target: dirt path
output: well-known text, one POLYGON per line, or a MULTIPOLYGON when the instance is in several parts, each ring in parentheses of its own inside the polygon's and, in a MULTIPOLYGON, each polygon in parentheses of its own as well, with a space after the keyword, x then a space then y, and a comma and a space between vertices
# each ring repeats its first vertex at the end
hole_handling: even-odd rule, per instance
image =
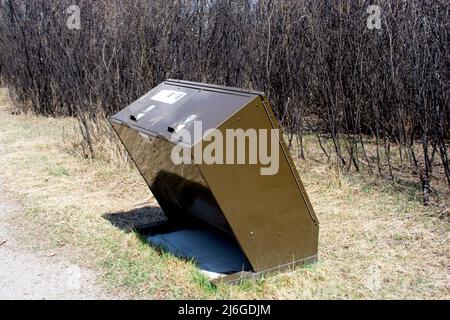
POLYGON ((59 300, 113 299, 119 298, 106 293, 96 282, 97 275, 91 271, 72 264, 63 257, 52 252, 38 251, 33 251, 15 237, 17 230, 11 221, 21 213, 20 206, 9 199, 4 191, 2 182, 0 179, 0 300, 8 299, 59 300))

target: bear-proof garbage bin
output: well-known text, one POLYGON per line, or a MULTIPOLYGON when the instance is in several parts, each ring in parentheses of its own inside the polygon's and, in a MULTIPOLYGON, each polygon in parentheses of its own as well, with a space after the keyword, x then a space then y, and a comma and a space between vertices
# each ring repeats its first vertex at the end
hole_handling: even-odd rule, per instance
POLYGON ((173 251, 178 255, 197 260, 200 268, 217 281, 237 281, 244 277, 255 277, 312 262, 317 260, 319 224, 295 166, 287 148, 268 100, 263 93, 233 88, 175 80, 167 80, 111 118, 110 122, 139 170, 169 221, 178 226, 172 230, 149 235, 149 242, 173 251))

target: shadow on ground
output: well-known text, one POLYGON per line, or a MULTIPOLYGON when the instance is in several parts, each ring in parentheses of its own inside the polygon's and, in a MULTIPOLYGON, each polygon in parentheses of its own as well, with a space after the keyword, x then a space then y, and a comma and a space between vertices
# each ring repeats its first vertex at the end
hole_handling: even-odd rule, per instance
POLYGON ((126 232, 137 232, 142 242, 161 252, 169 253, 182 259, 192 261, 202 270, 208 272, 222 274, 228 274, 241 271, 247 271, 251 269, 251 266, 236 240, 232 237, 219 232, 207 224, 197 220, 193 216, 191 222, 169 222, 160 207, 148 206, 126 212, 108 213, 104 214, 103 218, 110 222, 114 226, 126 232))
POLYGON ((106 220, 110 222, 115 227, 126 232, 132 232, 136 231, 142 234, 146 230, 166 223, 167 219, 162 210, 159 206, 147 206, 145 207, 137 208, 133 210, 113 213, 105 213, 102 217, 106 220))

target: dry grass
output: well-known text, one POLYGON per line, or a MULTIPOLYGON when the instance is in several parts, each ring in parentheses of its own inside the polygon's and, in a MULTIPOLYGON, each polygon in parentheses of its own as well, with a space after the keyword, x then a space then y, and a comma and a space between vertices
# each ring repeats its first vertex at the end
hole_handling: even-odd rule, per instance
MULTIPOLYGON (((51 119, 27 115, 13 116, 8 110, 8 103, 3 95, 0 110, 0 156, 2 167, 0 178, 24 206, 24 215, 18 222, 28 227, 29 233, 23 235, 25 241, 31 241, 58 251, 62 244, 73 253, 73 260, 102 272, 104 281, 110 288, 124 291, 137 298, 170 299, 182 298, 195 299, 205 298, 334 299, 401 299, 405 298, 450 299, 449 223, 438 216, 443 207, 423 208, 419 189, 413 187, 409 189, 395 187, 377 178, 362 174, 342 175, 330 166, 311 160, 302 163, 300 167, 305 184, 321 223, 320 248, 320 259, 317 264, 259 281, 248 282, 238 286, 221 285, 217 289, 210 286, 192 264, 167 255, 162 255, 141 241, 138 235, 118 229, 105 219, 105 215, 131 211, 149 203, 158 211, 157 205, 136 170, 104 161, 84 159, 82 155, 67 151, 74 139, 76 122, 72 119, 51 119)), ((307 143, 308 153, 318 147, 311 141, 307 143)), ((446 193, 442 198, 448 207, 449 197, 446 193)))

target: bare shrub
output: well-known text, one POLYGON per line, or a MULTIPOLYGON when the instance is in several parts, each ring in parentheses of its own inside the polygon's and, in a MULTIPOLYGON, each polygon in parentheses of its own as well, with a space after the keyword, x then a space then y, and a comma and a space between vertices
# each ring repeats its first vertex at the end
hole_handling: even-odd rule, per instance
POLYGON ((6 0, 0 10, 0 79, 22 110, 49 116, 75 116, 79 118, 88 156, 94 156, 93 136, 99 136, 97 128, 91 125, 116 112, 166 78, 177 78, 258 89, 266 91, 287 134, 289 146, 298 145, 298 157, 305 157, 303 142, 305 133, 314 132, 327 159, 338 159, 339 167, 358 171, 366 167, 396 183, 396 166, 410 168, 422 186, 425 206, 430 203, 434 171, 439 169, 450 188, 449 151, 449 78, 448 27, 450 3, 446 1, 420 0, 402 1, 385 0, 373 1, 336 0, 328 1, 298 0, 215 0, 194 0, 76 1, 81 13, 81 30, 70 30, 66 25, 68 16, 66 10, 74 1, 35 0, 6 0), (381 29, 367 28, 368 6, 378 4, 381 14, 381 29), (366 144, 368 137, 375 141, 376 148, 371 152, 366 144), (392 153, 399 153, 400 165, 393 162, 392 153), (331 149, 324 147, 325 138, 333 143, 331 149))

